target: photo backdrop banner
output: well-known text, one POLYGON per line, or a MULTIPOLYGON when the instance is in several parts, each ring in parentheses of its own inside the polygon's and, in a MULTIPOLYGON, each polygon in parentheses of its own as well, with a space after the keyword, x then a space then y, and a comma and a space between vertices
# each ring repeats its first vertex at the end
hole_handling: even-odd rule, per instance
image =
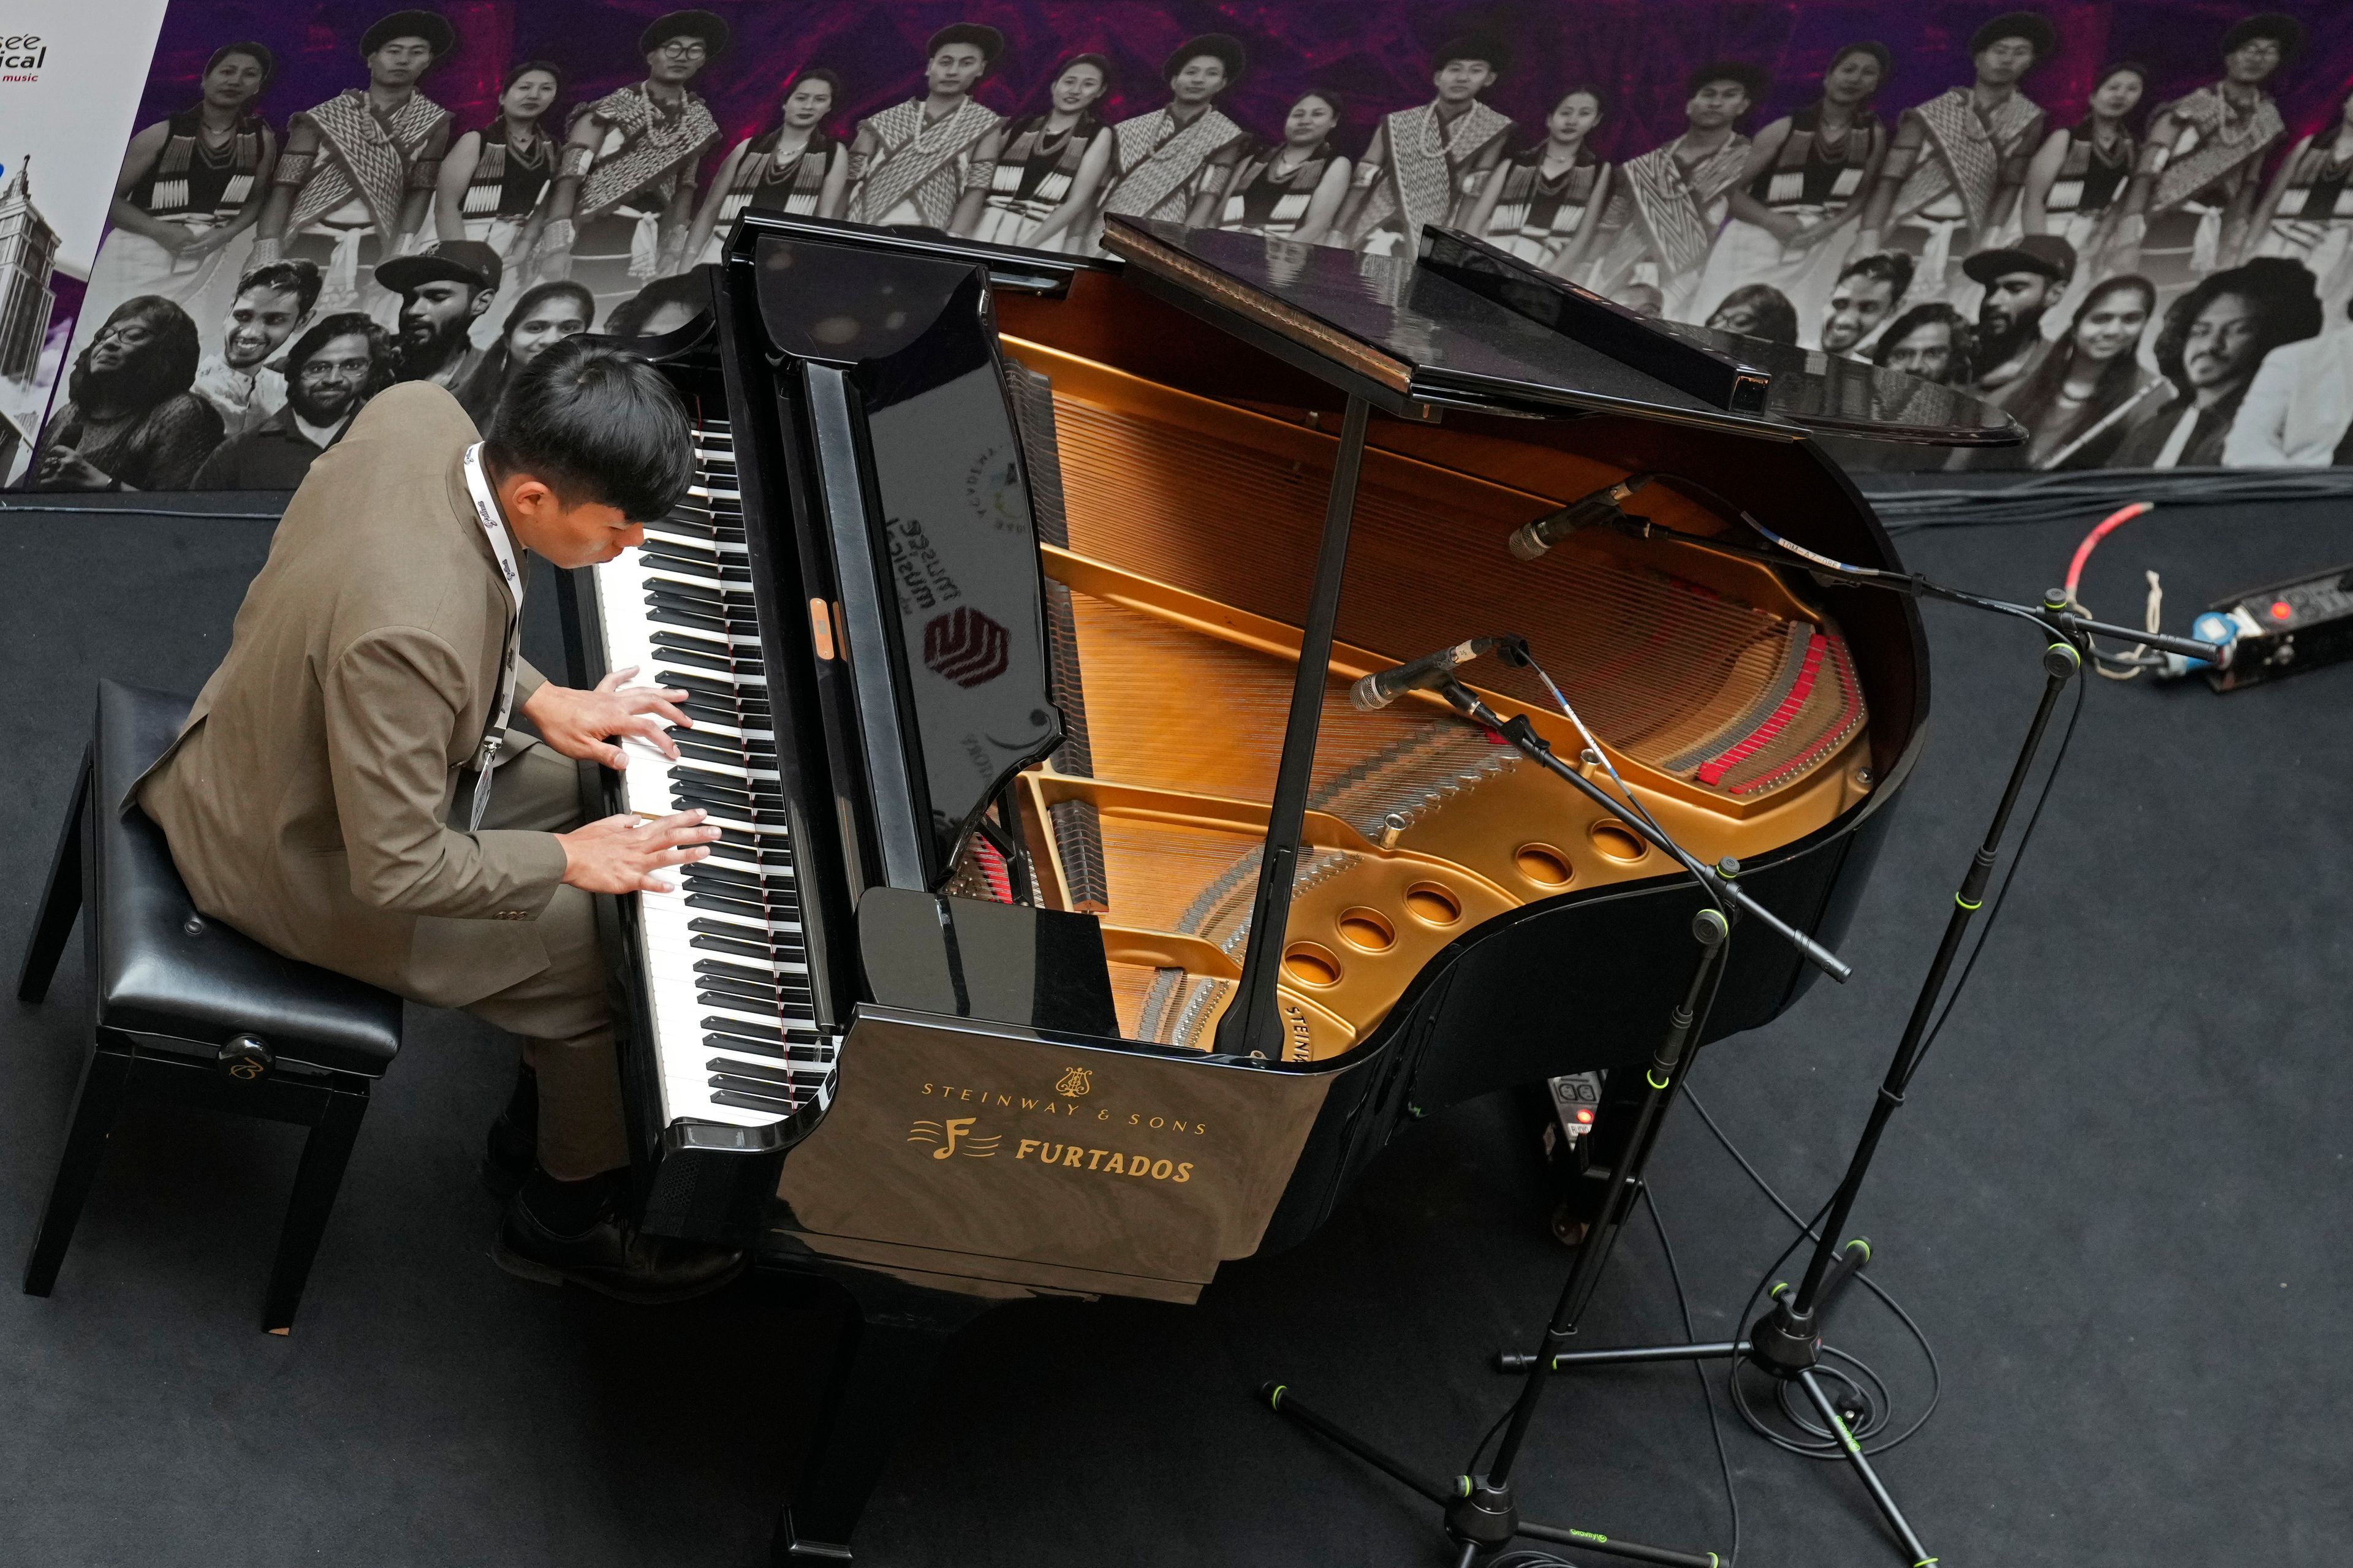
MULTIPOLYGON (((516 370, 566 332, 663 331, 688 307, 686 277, 748 205, 1089 253, 1106 212, 1244 229, 1278 244, 1409 251, 1425 224, 1453 223, 1641 311, 1862 358, 1973 389, 2008 407, 2032 434, 2023 449, 1950 459, 1951 465, 2053 469, 2353 463, 2353 6, 2306 2, 2276 13, 2186 0, 2057 4, 1726 4, 1717 0, 1302 0, 1261 4, 714 0, 691 12, 634 0, 453 0, 411 11, 355 0, 171 0, 156 28, 115 24, 130 5, 84 5, 73 67, 90 100, 6 99, 0 159, 69 120, 85 169, 29 196, 59 234, 109 225, 95 252, 0 250, 6 288, 49 289, 48 358, 24 376, 22 483, 55 489, 289 489, 373 392, 399 379, 434 378, 483 418, 516 370), (69 322, 76 266, 90 282, 69 322)), ((1946 454, 1887 447, 1863 460, 1944 468, 1946 454)))

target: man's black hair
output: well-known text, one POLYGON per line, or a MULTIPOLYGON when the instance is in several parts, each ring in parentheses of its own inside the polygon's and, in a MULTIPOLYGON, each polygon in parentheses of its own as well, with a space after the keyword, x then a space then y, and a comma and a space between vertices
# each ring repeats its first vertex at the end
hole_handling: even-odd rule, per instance
POLYGON ((299 384, 303 367, 336 338, 350 335, 361 336, 368 344, 371 365, 370 375, 361 403, 394 384, 398 373, 398 350, 389 331, 364 312, 353 311, 330 315, 319 321, 296 339, 284 356, 287 381, 299 384))
POLYGON ((2158 370, 2185 395, 2190 390, 2184 360, 2190 328, 2203 310, 2218 297, 2236 294, 2256 308, 2259 335, 2250 369, 2277 346, 2317 336, 2325 323, 2314 274, 2301 263, 2285 258, 2257 258, 2238 267, 2211 273, 2169 305, 2152 350, 2158 370))
POLYGON ((295 295, 298 303, 297 317, 307 315, 315 304, 322 288, 323 279, 316 264, 305 258, 263 264, 248 270, 238 279, 235 293, 239 295, 258 288, 295 295))
POLYGON ((643 325, 666 305, 685 305, 699 312, 710 300, 709 287, 697 269, 652 280, 628 300, 614 307, 607 318, 603 335, 628 340, 642 335, 643 325))
POLYGON ((599 503, 617 507, 632 521, 652 521, 668 513, 683 497, 695 474, 689 416, 667 378, 645 358, 607 342, 576 335, 552 345, 513 379, 500 399, 486 441, 485 458, 495 475, 528 474, 543 481, 568 505, 599 503))
POLYGON ((1901 314, 1884 330, 1871 352, 1873 363, 1885 368, 1895 351, 1911 333, 1926 325, 1940 324, 1948 330, 1949 355, 1945 384, 1959 384, 1967 381, 1978 347, 1975 327, 1953 307, 1940 300, 1917 305, 1901 314))
POLYGON ((1899 301, 1904 298, 1915 275, 1915 264, 1912 257, 1902 251, 1879 251, 1866 254, 1851 259, 1837 273, 1835 281, 1842 282, 1850 276, 1860 275, 1891 284, 1892 300, 1899 301))

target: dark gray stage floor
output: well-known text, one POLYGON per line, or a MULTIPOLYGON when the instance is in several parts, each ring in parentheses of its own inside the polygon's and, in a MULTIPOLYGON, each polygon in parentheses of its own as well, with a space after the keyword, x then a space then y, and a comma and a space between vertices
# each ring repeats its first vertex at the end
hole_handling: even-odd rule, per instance
MULTIPOLYGON (((2323 1563, 2353 1529, 2345 1470, 2353 1367, 2345 1352, 2352 1093, 2344 1067, 2350 668, 2229 696, 2095 682, 2067 773, 1972 992, 1922 1073, 1859 1217, 1880 1248, 1872 1272, 1910 1305, 1945 1360, 1944 1409, 1883 1468, 1947 1564, 2323 1563)), ((831 1311, 764 1282, 689 1308, 641 1312, 510 1279, 485 1255, 495 1210, 473 1182, 479 1139, 511 1071, 501 1039, 457 1016, 412 1011, 407 1049, 377 1099, 293 1336, 256 1331, 265 1266, 296 1148, 291 1129, 142 1114, 121 1127, 53 1299, 0 1291, 0 1563, 748 1565, 759 1562, 831 1311)), ((1446 1474, 1506 1398, 1484 1356, 1536 1327, 1563 1269, 1507 1118, 1483 1103, 1437 1119, 1395 1146, 1335 1222, 1297 1252, 1230 1267, 1198 1308, 1031 1303, 989 1316, 963 1339, 869 1517, 866 1560, 896 1564, 1435 1563, 1421 1510, 1262 1412, 1244 1391, 1272 1374, 1446 1474)), ((1937 606, 1935 734, 1846 952, 1859 978, 1817 990, 1773 1029, 1714 1049, 1696 1088, 1739 1144, 1810 1211, 1840 1168, 2038 685, 2031 637, 1937 606)), ((219 656, 266 522, 0 514, 0 656, 29 712, 16 729, 0 931, 13 971, 100 675, 193 689, 219 656)), ((1603 1531, 1725 1551, 1731 1534, 1698 1387, 1688 1370, 1651 1368, 1559 1384, 1524 1476, 1537 1507, 1603 1531)), ((2142 565, 2160 567, 2179 608, 2269 575, 2353 559, 2353 514, 2309 505, 2160 512, 2105 543, 2085 588, 2101 612, 2137 618, 2142 565)), ((1705 1336, 1721 1335, 1788 1232, 1686 1110, 1667 1131, 1654 1185, 1705 1336)), ((79 947, 47 1008, 8 1011, 0 1072, 0 1260, 27 1247, 79 1063, 79 947)), ((1850 1477, 1774 1451, 1728 1430, 1750 1564, 1870 1564, 1896 1561, 1850 1477)), ((1915 565, 2023 598, 2061 575, 2073 525, 1912 535, 1915 565)), ((1593 1340, 1678 1330, 1656 1237, 1631 1234, 1592 1316, 1593 1340)), ((1924 1365, 1876 1304, 1845 1303, 1834 1335, 1890 1374, 1908 1415, 1926 1393, 1924 1365)))

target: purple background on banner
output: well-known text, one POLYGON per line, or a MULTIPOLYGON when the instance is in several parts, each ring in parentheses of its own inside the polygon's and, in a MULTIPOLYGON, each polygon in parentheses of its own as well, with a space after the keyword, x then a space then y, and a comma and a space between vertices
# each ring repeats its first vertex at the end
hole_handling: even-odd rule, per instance
MULTIPOLYGON (((734 28, 734 45, 697 79, 729 141, 768 128, 791 72, 826 64, 843 74, 850 92, 828 129, 847 134, 858 118, 919 92, 923 41, 955 20, 986 21, 1007 34, 1008 54, 977 97, 1003 113, 1036 111, 1060 60, 1087 49, 1108 55, 1117 72, 1108 118, 1146 111, 1166 100, 1158 68, 1166 53, 1197 32, 1230 31, 1250 48, 1251 70, 1219 104, 1249 131, 1272 135, 1296 93, 1311 85, 1335 88, 1349 99, 1345 149, 1360 151, 1379 115, 1429 98, 1428 53, 1462 31, 1491 31, 1514 47, 1514 65, 1486 98, 1534 136, 1557 92, 1588 81, 1607 90, 1614 110, 1595 140, 1600 156, 1621 161, 1681 133, 1686 72, 1718 58, 1758 63, 1773 73, 1773 87, 1743 127, 1750 131, 1816 97, 1818 79, 1841 44, 1871 37, 1887 45, 1898 63, 1878 102, 1884 114, 1970 80, 1967 40, 2001 5, 1983 3, 1727 5, 1699 0, 1557 0, 1515 5, 1442 5, 1394 0, 1243 5, 991 3, 786 5, 707 0, 734 28)), ((425 90, 470 129, 491 119, 499 78, 511 61, 545 57, 567 69, 566 109, 644 76, 635 40, 646 23, 675 7, 654 0, 453 0, 438 7, 460 31, 459 50, 425 80, 425 90)), ((259 108, 273 123, 364 79, 355 42, 370 23, 396 7, 381 0, 178 0, 166 17, 139 124, 185 107, 211 49, 233 38, 256 38, 280 52, 280 70, 259 108)), ((2262 7, 2242 2, 2154 3, 2042 5, 2059 32, 2060 49, 2024 86, 2059 125, 2077 119, 2103 63, 2130 58, 2152 68, 2150 104, 2168 100, 2219 76, 2218 41, 2229 25, 2262 7)), ((2306 47, 2272 83, 2293 137, 2330 123, 2353 79, 2353 5, 2282 5, 2310 30, 2306 47)))

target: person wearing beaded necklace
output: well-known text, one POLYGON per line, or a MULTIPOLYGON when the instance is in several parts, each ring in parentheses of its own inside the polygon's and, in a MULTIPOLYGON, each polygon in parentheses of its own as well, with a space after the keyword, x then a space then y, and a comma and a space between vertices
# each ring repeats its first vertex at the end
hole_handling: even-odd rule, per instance
POLYGON ((1850 42, 1832 55, 1815 101, 1767 125, 1757 134, 1737 182, 1726 195, 1727 221, 1714 245, 1694 298, 1714 310, 1733 290, 1750 284, 1769 285, 1789 300, 1801 322, 1819 320, 1853 246, 1861 195, 1869 188, 1889 147, 1889 133, 1871 102, 1892 71, 1892 56, 1879 42, 1850 42))
POLYGON ((2301 261, 2316 274, 2325 317, 2336 320, 2353 293, 2353 92, 2341 100, 2337 124, 2302 138, 2291 147, 2258 208, 2250 229, 2254 255, 2284 257, 2301 261))
MULTIPOLYGON (((1227 34, 1205 34, 1185 41, 1164 60, 1162 77, 1171 94, 1167 105, 1115 123, 1109 138, 1104 174, 1112 182, 1102 210, 1132 218, 1183 222, 1204 190, 1223 180, 1250 142, 1247 132, 1215 106, 1217 98, 1237 83, 1249 65, 1242 42, 1227 34)), ((1079 185, 1092 190, 1082 167, 1079 185)))
POLYGON ((1349 185, 1350 161, 1338 153, 1334 139, 1345 113, 1341 100, 1327 89, 1311 89, 1299 97, 1287 114, 1282 140, 1262 144, 1235 166, 1219 186, 1201 193, 1187 217, 1188 226, 1219 228, 1291 239, 1304 244, 1325 242, 1349 185))
POLYGON ((1375 255, 1413 255, 1423 226, 1449 223, 1476 195, 1502 156, 1513 121, 1480 97, 1504 75, 1511 54, 1502 40, 1481 34, 1451 39, 1436 52, 1431 62, 1432 100, 1384 117, 1356 167, 1354 185, 1335 226, 1349 245, 1375 255))
POLYGON ((1558 276, 1577 280, 1610 194, 1611 167, 1595 159, 1589 145, 1593 132, 1606 116, 1606 102, 1598 88, 1578 86, 1561 95, 1546 120, 1546 139, 1499 163, 1485 181, 1464 223, 1470 231, 1558 276))
POLYGON ((2112 237, 2122 211, 2118 203, 2136 161, 2137 143, 2126 122, 2145 97, 2147 68, 2136 62, 2123 60, 2104 69, 2088 100, 2084 120, 2076 125, 2053 128, 2031 160, 2022 193, 2022 234, 2047 235, 2064 239, 2078 252, 2080 279, 2105 275, 2099 255, 2112 237))
POLYGON ((923 95, 892 106, 860 121, 849 154, 847 178, 851 190, 844 215, 852 222, 906 227, 951 228, 967 202, 976 205, 993 183, 993 172, 978 157, 984 139, 1000 124, 1000 117, 972 96, 1004 52, 1003 33, 983 24, 957 23, 937 31, 926 44, 923 95))
POLYGON ((753 205, 803 216, 838 216, 845 200, 848 149, 824 131, 822 123, 846 96, 840 77, 828 68, 816 67, 797 73, 783 99, 778 126, 762 136, 739 142, 723 161, 696 214, 684 253, 698 263, 719 263, 728 228, 737 216, 753 205))
POLYGON ((2260 170, 2268 150, 2286 134, 2286 125, 2267 87, 2280 68, 2301 49, 2306 30, 2295 18, 2275 12, 2245 18, 2231 26, 2221 40, 2222 79, 2158 108, 2123 199, 2107 263, 2111 270, 2144 272, 2164 290, 2226 268, 2242 246, 2260 192, 2260 170))
POLYGON ((434 219, 438 240, 471 239, 498 249, 508 270, 522 276, 527 258, 517 245, 530 220, 544 204, 554 171, 554 145, 543 122, 563 91, 561 68, 545 60, 527 60, 508 70, 499 96, 500 116, 491 125, 459 135, 443 160, 437 184, 434 219))
POLYGON ((1084 52, 1064 62, 1051 81, 1049 110, 997 125, 982 142, 975 157, 992 170, 991 184, 986 193, 967 192, 959 203, 952 233, 989 242, 1061 250, 1082 214, 1073 197, 1078 180, 1092 158, 1099 174, 1110 149, 1098 108, 1110 87, 1110 62, 1101 54, 1084 52))
POLYGON ((278 154, 278 141, 253 107, 274 74, 275 56, 259 43, 231 43, 215 50, 200 79, 200 100, 186 110, 137 131, 127 145, 108 215, 109 229, 95 259, 79 315, 94 331, 123 301, 148 294, 171 299, 201 322, 219 319, 233 298, 278 154))

